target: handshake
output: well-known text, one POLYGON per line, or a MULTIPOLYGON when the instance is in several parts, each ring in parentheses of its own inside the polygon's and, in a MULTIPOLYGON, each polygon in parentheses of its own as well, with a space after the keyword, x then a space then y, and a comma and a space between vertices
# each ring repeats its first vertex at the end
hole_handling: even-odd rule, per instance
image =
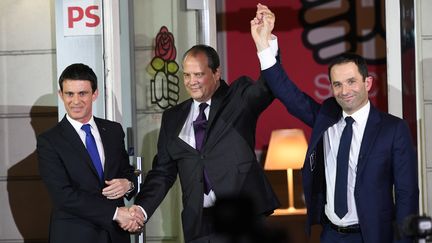
POLYGON ((117 213, 114 219, 119 225, 122 229, 131 233, 140 233, 142 232, 144 223, 146 219, 144 215, 143 211, 140 207, 136 205, 132 205, 131 207, 119 207, 117 211, 117 213))

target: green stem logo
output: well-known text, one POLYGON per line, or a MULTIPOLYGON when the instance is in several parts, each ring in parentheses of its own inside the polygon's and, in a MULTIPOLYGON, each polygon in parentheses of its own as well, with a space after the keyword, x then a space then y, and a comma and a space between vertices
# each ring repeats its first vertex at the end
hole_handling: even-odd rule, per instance
POLYGON ((176 48, 174 42, 174 38, 171 32, 169 32, 166 26, 162 26, 156 37, 155 48, 155 55, 151 61, 151 65, 154 75, 150 82, 151 82, 151 103, 157 105, 162 109, 167 109, 176 105, 179 99, 179 80, 177 73, 179 69, 179 65, 175 62, 176 56, 176 48))

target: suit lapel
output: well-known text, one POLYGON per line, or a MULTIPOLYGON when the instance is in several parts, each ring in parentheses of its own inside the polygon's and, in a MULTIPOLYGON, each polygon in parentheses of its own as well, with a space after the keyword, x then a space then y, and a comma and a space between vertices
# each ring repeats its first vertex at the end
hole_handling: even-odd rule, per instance
POLYGON ((229 87, 225 82, 226 81, 221 80, 220 86, 213 96, 211 102, 211 106, 206 133, 203 146, 203 151, 207 147, 211 147, 218 139, 218 134, 222 133, 223 129, 230 128, 225 125, 220 118, 217 124, 215 121, 222 111, 226 112, 227 110, 225 108, 226 104, 224 102, 226 101, 225 97, 229 87))
POLYGON ((173 116, 175 120, 169 122, 173 122, 175 127, 175 139, 177 143, 178 144, 189 151, 197 153, 197 150, 184 141, 179 137, 181 131, 192 108, 192 104, 193 100, 189 99, 189 100, 185 101, 181 107, 175 112, 173 116))
POLYGON ((111 155, 112 150, 110 150, 108 144, 106 143, 112 139, 110 136, 109 128, 105 126, 103 122, 102 123, 100 118, 94 117, 94 120, 97 126, 99 134, 101 138, 102 143, 104 150, 104 155, 105 159, 104 164, 104 177, 107 178, 115 178, 109 175, 110 171, 110 167, 111 168, 113 163, 115 162, 111 159, 115 157, 111 155))
POLYGON ((65 140, 66 141, 71 145, 77 153, 78 156, 82 158, 79 160, 81 160, 86 163, 93 172, 94 176, 98 178, 98 174, 93 164, 89 154, 83 143, 81 139, 74 128, 67 119, 65 115, 64 117, 60 123, 61 129, 61 134, 65 140))
POLYGON ((311 172, 315 169, 316 165, 318 159, 323 161, 324 155, 325 154, 319 154, 317 151, 317 147, 320 141, 322 141, 324 133, 328 128, 337 122, 337 120, 333 119, 323 119, 323 121, 316 124, 316 128, 312 134, 310 140, 306 155, 306 160, 309 164, 311 172))
POLYGON ((213 96, 211 100, 211 107, 209 116, 208 121, 208 125, 207 129, 213 125, 215 118, 219 112, 222 106, 223 99, 229 87, 228 86, 225 82, 226 81, 221 80, 220 82, 220 86, 217 90, 213 96))
POLYGON ((190 99, 183 103, 183 104, 174 116, 179 119, 175 121, 176 127, 175 132, 177 137, 178 137, 190 112, 192 108, 192 104, 193 100, 191 99, 190 99))
MULTIPOLYGON (((210 131, 213 134, 212 137, 213 138, 218 129, 214 126, 216 125, 214 121, 221 111, 221 109, 224 105, 223 103, 225 95, 229 87, 222 79, 220 86, 217 90, 213 96, 211 100, 211 106, 209 115, 208 120, 208 124, 206 130, 203 147, 203 151, 207 146, 207 142, 210 131)), ((179 135, 188 116, 192 108, 192 104, 193 100, 189 98, 189 100, 183 103, 183 104, 174 116, 176 118, 175 122, 176 126, 175 130, 176 140, 179 145, 192 152, 198 153, 198 151, 180 138, 179 135)), ((218 127, 223 128, 227 126, 218 126, 218 127)))
POLYGON ((366 155, 370 153, 370 151, 374 146, 375 141, 378 134, 381 127, 380 122, 381 122, 381 118, 379 113, 373 105, 371 104, 368 118, 363 136, 359 154, 357 168, 357 178, 359 178, 359 176, 362 172, 365 166, 366 160, 366 155))
POLYGON ((316 124, 315 125, 314 133, 312 134, 309 147, 312 149, 314 149, 318 143, 323 137, 324 132, 330 127, 337 123, 338 119, 339 118, 333 117, 323 117, 323 119, 317 120, 316 124))
POLYGON ((313 125, 313 131, 310 140, 307 152, 307 156, 306 160, 309 160, 310 169, 313 170, 318 159, 322 159, 322 161, 324 157, 324 153, 317 156, 316 151, 318 143, 323 139, 324 132, 330 127, 337 123, 342 115, 342 110, 340 106, 339 106, 334 98, 331 98, 325 101, 326 103, 321 106, 321 111, 313 125))

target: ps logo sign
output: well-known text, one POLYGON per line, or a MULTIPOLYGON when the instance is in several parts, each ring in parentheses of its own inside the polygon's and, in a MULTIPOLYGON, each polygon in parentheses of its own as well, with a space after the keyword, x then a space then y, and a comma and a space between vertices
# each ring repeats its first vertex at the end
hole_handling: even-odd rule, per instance
POLYGON ((69 0, 63 0, 63 26, 64 36, 72 36, 93 35, 97 35, 101 34, 101 7, 100 0, 77 0, 73 1, 69 0))

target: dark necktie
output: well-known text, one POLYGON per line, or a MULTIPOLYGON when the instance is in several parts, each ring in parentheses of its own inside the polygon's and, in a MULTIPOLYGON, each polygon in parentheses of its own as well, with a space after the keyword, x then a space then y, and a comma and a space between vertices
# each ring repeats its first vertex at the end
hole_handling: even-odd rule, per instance
POLYGON ((104 178, 102 165, 100 157, 97 148, 96 144, 95 139, 91 132, 91 125, 89 124, 85 124, 80 128, 86 132, 86 137, 85 141, 87 150, 92 160, 93 164, 97 171, 99 177, 102 182, 104 178))
MULTIPOLYGON (((194 130, 195 136, 195 140, 196 144, 195 148, 199 151, 201 151, 203 145, 207 123, 207 119, 204 110, 207 108, 208 104, 206 103, 201 103, 199 106, 199 114, 195 121, 193 123, 194 130)), ((204 190, 205 194, 209 193, 211 189, 210 182, 206 172, 205 167, 203 171, 204 186, 204 190)))
POLYGON ((353 130, 352 129, 352 124, 354 121, 353 117, 347 116, 345 119, 346 125, 342 133, 339 146, 337 157, 337 165, 336 178, 335 195, 334 202, 335 212, 341 220, 348 212, 347 199, 347 193, 348 195, 347 187, 348 181, 347 183, 349 160, 349 156, 350 148, 352 137, 353 130))
POLYGON ((207 108, 208 104, 206 103, 201 103, 199 106, 199 114, 195 121, 193 121, 193 124, 195 136, 196 145, 195 147, 199 152, 201 149, 204 141, 206 126, 207 128, 207 119, 204 110, 207 108))

